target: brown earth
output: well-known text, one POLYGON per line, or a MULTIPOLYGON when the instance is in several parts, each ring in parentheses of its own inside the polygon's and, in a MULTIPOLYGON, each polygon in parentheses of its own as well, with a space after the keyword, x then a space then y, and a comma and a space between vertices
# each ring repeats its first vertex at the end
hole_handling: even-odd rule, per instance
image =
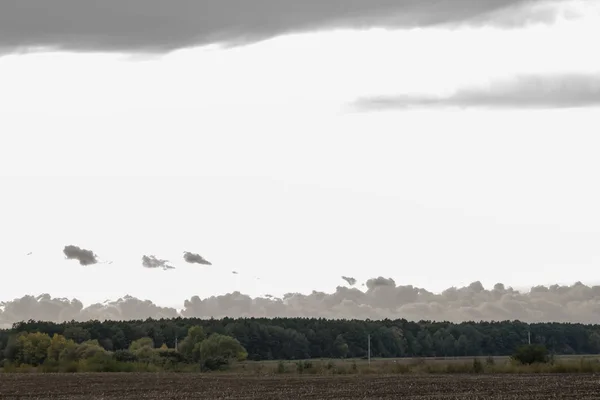
POLYGON ((285 376, 265 377, 161 373, 157 374, 148 373, 54 374, 0 374, 0 399, 220 399, 446 399, 600 399, 600 376, 579 374, 531 375, 410 375, 379 376, 375 375, 333 376, 285 376))

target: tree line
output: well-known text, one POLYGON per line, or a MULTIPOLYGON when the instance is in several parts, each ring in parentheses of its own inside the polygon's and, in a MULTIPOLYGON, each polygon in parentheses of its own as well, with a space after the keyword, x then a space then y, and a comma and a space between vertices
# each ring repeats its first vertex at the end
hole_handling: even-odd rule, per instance
MULTIPOLYGON (((147 348, 181 353, 193 332, 203 338, 230 338, 240 345, 238 352, 250 360, 298 360, 314 358, 361 358, 367 356, 368 343, 367 336, 371 337, 371 356, 384 358, 401 357, 511 356, 519 346, 528 343, 529 337, 532 343, 544 345, 552 354, 600 354, 600 326, 563 323, 547 323, 527 324, 519 321, 450 323, 426 321, 414 322, 403 320, 333 320, 310 318, 280 318, 210 319, 176 318, 172 319, 125 321, 96 321, 56 323, 33 320, 14 324, 11 329, 0 331, 0 352, 7 360, 14 349, 15 338, 25 333, 45 335, 43 340, 53 340, 55 335, 76 345, 93 344, 98 349, 113 353, 131 351, 131 345, 143 339, 147 348)), ((196 350, 196 362, 201 352, 199 347, 196 350)))
POLYGON ((147 336, 132 341, 127 348, 109 351, 96 339, 89 339, 84 331, 76 328, 70 331, 66 330, 63 334, 55 333, 51 336, 47 333, 20 331, 9 336, 3 350, 3 359, 0 365, 3 371, 22 371, 31 368, 45 372, 153 372, 169 370, 180 371, 217 370, 227 368, 232 361, 246 361, 247 353, 238 341, 232 337, 215 333, 206 335, 201 325, 188 328, 187 335, 175 349, 168 347, 164 342, 158 349, 153 339, 147 336), (73 331, 82 334, 74 336, 73 331))

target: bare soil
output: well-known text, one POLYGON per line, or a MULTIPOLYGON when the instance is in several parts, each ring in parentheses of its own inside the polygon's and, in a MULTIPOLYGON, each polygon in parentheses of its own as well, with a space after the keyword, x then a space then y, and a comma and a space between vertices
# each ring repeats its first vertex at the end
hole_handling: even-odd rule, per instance
POLYGON ((237 375, 181 374, 169 373, 136 373, 42 374, 30 373, 26 374, 0 374, 0 399, 210 399, 392 399, 596 399, 600 398, 600 376, 579 374, 541 375, 396 375, 392 376, 370 375, 336 376, 282 376, 260 377, 237 375))

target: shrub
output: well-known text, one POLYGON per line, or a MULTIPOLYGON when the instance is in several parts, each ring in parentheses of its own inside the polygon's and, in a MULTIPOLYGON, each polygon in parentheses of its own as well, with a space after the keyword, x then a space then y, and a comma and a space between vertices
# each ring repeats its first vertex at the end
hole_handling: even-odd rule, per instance
POLYGON ((113 355, 113 356, 116 361, 123 362, 133 362, 137 361, 137 358, 135 354, 128 350, 117 350, 113 355))
POLYGON ((520 346, 513 355, 512 359, 522 364, 530 365, 536 363, 544 363, 548 362, 548 351, 546 347, 542 345, 536 344, 534 345, 528 345, 520 346))
POLYGON ((74 361, 64 361, 66 362, 61 362, 59 366, 59 372, 66 373, 77 373, 78 371, 78 363, 74 361))
POLYGON ((473 361, 473 372, 476 373, 483 373, 484 371, 484 367, 482 363, 479 359, 475 358, 473 361))
POLYGON ((201 366, 202 371, 213 371, 224 370, 229 366, 229 362, 227 358, 221 357, 208 357, 202 361, 201 366))
POLYGON ((277 373, 282 374, 286 372, 285 366, 284 362, 280 360, 278 363, 277 368, 277 373))

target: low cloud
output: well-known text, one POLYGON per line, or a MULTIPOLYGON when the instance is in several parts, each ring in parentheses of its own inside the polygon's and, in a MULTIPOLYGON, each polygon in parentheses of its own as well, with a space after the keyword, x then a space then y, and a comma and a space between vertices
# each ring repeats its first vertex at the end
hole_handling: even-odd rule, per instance
POLYGON ((53 298, 48 294, 43 294, 39 296, 27 296, 7 302, 0 303, 0 328, 10 327, 11 323, 30 320, 62 322, 73 320, 79 321, 96 320, 128 320, 152 318, 174 318, 178 316, 178 312, 175 308, 160 307, 148 300, 141 300, 130 296, 126 296, 115 301, 108 301, 102 304, 93 304, 85 308, 78 299, 71 300, 64 298, 53 298))
POLYGON ((238 317, 311 317, 341 319, 393 319, 450 321, 451 322, 520 320, 526 322, 552 322, 597 323, 600 309, 600 286, 588 286, 578 282, 569 286, 557 285, 533 287, 529 292, 520 292, 499 283, 488 289, 478 281, 461 288, 452 287, 438 294, 410 285, 398 286, 390 278, 375 278, 368 281, 366 291, 340 286, 332 293, 314 291, 309 294, 289 293, 278 299, 270 295, 254 298, 238 292, 204 298, 194 296, 184 302, 181 310, 159 306, 148 300, 142 300, 129 296, 120 299, 86 307, 77 299, 52 298, 49 294, 38 296, 27 296, 0 304, 0 326, 8 326, 12 323, 30 319, 62 322, 74 319, 79 321, 95 319, 127 320, 132 319, 187 317, 207 318, 238 317))
POLYGON ((171 265, 170 265, 168 260, 165 260, 159 259, 152 255, 150 256, 144 255, 142 258, 142 263, 143 267, 150 269, 155 269, 160 268, 164 270, 167 270, 174 269, 176 268, 171 265))
POLYGON ((97 255, 95 255, 93 251, 80 248, 80 247, 72 245, 68 245, 64 247, 63 252, 67 259, 79 261, 80 265, 87 266, 85 265, 90 265, 98 263, 97 255))
POLYGON ((465 88, 460 89, 448 96, 415 95, 379 96, 360 99, 353 105, 361 110, 382 110, 395 109, 445 107, 466 107, 503 109, 507 108, 530 109, 543 109, 576 108, 600 106, 600 71, 595 74, 532 75, 523 75, 509 79, 492 81, 489 85, 465 88))
MULTIPOLYGON (((462 24, 466 23, 485 24, 528 23, 533 20, 547 21, 549 17, 547 12, 540 13, 538 9, 530 9, 531 0, 327 0, 205 0, 102 0, 101 5, 92 1, 70 0, 19 0, 0 2, 0 48, 6 52, 42 47, 76 51, 111 51, 145 53, 162 53, 177 49, 214 43, 247 43, 284 34, 331 28, 354 28, 387 27, 409 28, 446 24, 462 24)), ((561 1, 549 0, 543 3, 552 6, 561 1)))
POLYGON ((204 265, 212 265, 211 263, 198 254, 193 253, 189 252, 185 251, 187 252, 184 252, 184 260, 189 263, 194 263, 204 265))

